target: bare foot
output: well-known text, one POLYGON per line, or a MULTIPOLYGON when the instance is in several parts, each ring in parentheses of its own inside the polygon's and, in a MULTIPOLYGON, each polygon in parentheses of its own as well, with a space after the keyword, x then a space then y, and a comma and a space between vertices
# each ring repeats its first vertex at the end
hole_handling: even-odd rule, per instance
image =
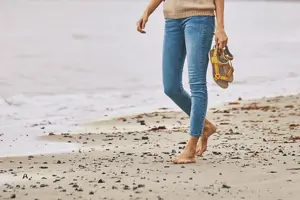
POLYGON ((207 120, 205 120, 205 124, 202 136, 199 138, 197 146, 196 155, 198 156, 202 156, 203 154, 207 149, 208 138, 214 133, 216 132, 216 128, 212 123, 207 120))
POLYGON ((197 137, 190 136, 190 137, 186 146, 182 153, 178 156, 176 157, 171 160, 174 164, 183 164, 194 163, 196 162, 195 158, 197 142, 200 139, 197 137))

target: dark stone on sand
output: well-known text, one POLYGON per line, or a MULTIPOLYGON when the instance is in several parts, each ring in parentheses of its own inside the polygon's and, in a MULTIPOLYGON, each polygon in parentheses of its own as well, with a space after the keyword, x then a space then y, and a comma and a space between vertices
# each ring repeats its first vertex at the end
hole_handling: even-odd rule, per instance
POLYGON ((48 167, 46 166, 40 166, 40 169, 48 169, 48 167))
POLYGON ((150 129, 149 131, 152 131, 163 130, 167 128, 164 126, 158 126, 160 127, 155 127, 150 129))
POLYGON ((140 125, 146 125, 146 124, 144 120, 139 120, 140 125))
POLYGON ((41 184, 40 187, 42 188, 50 186, 46 184, 41 184))
POLYGON ((94 195, 94 193, 95 192, 91 191, 90 190, 89 195, 94 195))
POLYGON ((184 141, 182 142, 177 143, 180 144, 184 144, 184 145, 188 143, 184 141))
POLYGON ((101 179, 97 182, 100 183, 105 183, 105 181, 101 179))
POLYGON ((212 153, 215 155, 221 155, 223 153, 214 151, 212 153))
POLYGON ((131 188, 127 185, 126 186, 125 184, 123 189, 125 190, 129 190, 131 188))
POLYGON ((220 110, 217 110, 212 113, 230 113, 230 111, 228 110, 222 110, 224 111, 220 110))
POLYGON ((77 166, 81 169, 87 168, 85 166, 81 165, 77 166))
POLYGON ((150 138, 147 136, 142 136, 142 140, 148 140, 150 138))
POLYGON ((300 170, 300 168, 287 168, 289 169, 285 169, 288 170, 300 170))
POLYGON ((13 193, 10 198, 13 199, 17 198, 16 197, 15 193, 14 195, 13 193))
POLYGON ((222 187, 223 189, 227 189, 231 188, 231 187, 225 184, 223 184, 222 187))

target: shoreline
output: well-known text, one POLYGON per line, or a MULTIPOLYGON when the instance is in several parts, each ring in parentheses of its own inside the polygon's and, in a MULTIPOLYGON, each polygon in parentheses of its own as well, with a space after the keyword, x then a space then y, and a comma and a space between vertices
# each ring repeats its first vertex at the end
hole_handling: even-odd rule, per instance
MULTIPOLYGON (((164 110, 177 112, 181 112, 180 108, 178 108, 175 104, 175 109, 173 105, 173 107, 155 107, 157 108, 149 107, 145 108, 141 110, 138 109, 140 108, 134 108, 135 111, 129 110, 131 111, 126 111, 120 114, 112 114, 114 115, 100 117, 96 119, 85 120, 86 122, 81 124, 91 123, 89 122, 93 121, 112 120, 112 119, 120 117, 128 116, 137 115, 144 113, 161 112, 165 111, 164 110)), ((210 109, 215 108, 220 108, 226 106, 227 103, 238 101, 242 103, 264 100, 265 99, 269 99, 281 97, 285 97, 296 96, 300 95, 300 93, 298 92, 289 92, 289 93, 281 95, 269 95, 256 98, 247 98, 239 97, 236 99, 232 99, 232 100, 215 103, 215 104, 208 107, 207 112, 208 114, 210 111, 210 109), (238 99, 241 98, 241 100, 238 99)))
POLYGON ((170 110, 163 110, 159 112, 143 113, 111 118, 106 120, 96 120, 85 125, 81 132, 67 133, 55 133, 39 137, 41 141, 78 144, 83 146, 73 152, 25 156, 0 157, 0 191, 0 199, 52 199, 121 199, 152 199, 188 198, 193 199, 204 198, 209 200, 230 199, 264 199, 268 198, 296 200, 300 194, 298 188, 300 180, 300 94, 294 95, 231 102, 227 102, 222 106, 209 109, 207 118, 217 125, 217 132, 211 136, 208 146, 208 150, 203 157, 197 159, 196 164, 182 165, 174 165, 168 161, 183 149, 188 135, 188 118, 184 113, 170 110))
MULTIPOLYGON (((30 141, 33 143, 37 143, 34 145, 38 146, 34 149, 31 149, 30 152, 14 153, 5 153, 0 155, 0 158, 7 157, 14 157, 23 156, 38 155, 39 152, 34 153, 39 146, 45 149, 42 151, 44 155, 51 154, 68 153, 80 148, 79 144, 74 145, 68 144, 69 147, 65 148, 60 143, 49 143, 54 147, 45 147, 47 146, 42 147, 42 145, 49 145, 47 144, 38 144, 39 142, 43 141, 47 142, 47 140, 42 140, 39 138, 44 138, 51 133, 58 132, 62 132, 70 134, 78 134, 82 132, 96 131, 91 128, 99 122, 108 121, 114 121, 118 118, 130 117, 139 115, 144 114, 149 114, 159 112, 172 112, 179 113, 183 112, 178 108, 170 107, 146 107, 142 108, 137 108, 131 109, 124 111, 119 114, 114 114, 102 116, 103 117, 92 118, 84 120, 80 123, 75 122, 76 126, 73 126, 61 128, 51 128, 59 131, 54 131, 52 130, 48 131, 44 131, 44 134, 38 134, 31 138, 23 138, 30 141), (61 150, 57 150, 57 148, 61 148, 61 150), (62 130, 68 130, 66 131, 60 131, 62 130), (55 148, 55 150, 52 149, 55 148)), ((222 108, 228 106, 227 104, 231 102, 239 102, 242 104, 249 102, 262 101, 260 100, 268 99, 284 97, 296 96, 300 95, 300 93, 294 92, 296 93, 290 93, 286 95, 279 95, 281 96, 275 95, 265 96, 260 98, 244 99, 240 97, 234 101, 227 101, 215 104, 215 106, 208 107, 207 113, 208 117, 214 109, 222 108)), ((41 124, 42 128, 47 127, 47 124, 41 124)), ((25 134, 22 134, 18 137, 24 137, 25 134)), ((43 121, 40 123, 44 123, 47 121, 43 121)), ((63 127, 60 124, 59 127, 63 127)), ((15 140, 12 141, 15 142, 15 140)))

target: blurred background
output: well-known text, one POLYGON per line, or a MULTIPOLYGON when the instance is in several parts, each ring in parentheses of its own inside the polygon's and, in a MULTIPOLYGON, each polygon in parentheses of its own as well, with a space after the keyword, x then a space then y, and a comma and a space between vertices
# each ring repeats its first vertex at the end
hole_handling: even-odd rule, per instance
MULTIPOLYGON (((161 60, 164 25, 162 6, 151 16, 146 28, 147 34, 143 35, 136 32, 136 23, 147 4, 148 0, 0 0, 0 134, 3 134, 2 140, 20 140, 19 144, 29 152, 32 146, 33 136, 41 135, 49 131, 67 131, 76 128, 78 124, 91 121, 106 116, 112 116, 153 110, 162 107, 178 109, 163 93, 161 77, 161 60), (47 125, 46 130, 41 130, 39 125, 47 125)), ((244 99, 300 93, 300 63, 298 59, 300 40, 300 4, 296 1, 250 1, 226 0, 225 19, 225 26, 229 39, 229 47, 234 55, 235 81, 226 91, 214 84, 210 65, 208 73, 209 107, 216 106, 225 101, 233 101, 240 97, 244 99)), ((0 151, 0 154, 8 154, 20 151, 17 147, 10 147, 8 141, 0 151)), ((184 78, 185 85, 188 90, 187 71, 185 67, 184 78)), ((43 147, 44 151, 53 150, 53 146, 47 150, 43 147)), ((69 148, 65 144, 59 148, 69 148)))

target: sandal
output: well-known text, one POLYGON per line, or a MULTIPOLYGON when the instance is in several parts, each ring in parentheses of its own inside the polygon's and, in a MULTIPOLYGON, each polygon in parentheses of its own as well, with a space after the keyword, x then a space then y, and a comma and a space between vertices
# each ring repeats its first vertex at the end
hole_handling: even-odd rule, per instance
POLYGON ((234 69, 232 65, 233 56, 230 52, 227 45, 226 46, 219 55, 219 50, 214 46, 212 50, 210 52, 210 60, 212 64, 213 70, 213 76, 214 80, 220 87, 225 89, 228 88, 228 83, 234 82, 233 81, 233 75, 234 69))

